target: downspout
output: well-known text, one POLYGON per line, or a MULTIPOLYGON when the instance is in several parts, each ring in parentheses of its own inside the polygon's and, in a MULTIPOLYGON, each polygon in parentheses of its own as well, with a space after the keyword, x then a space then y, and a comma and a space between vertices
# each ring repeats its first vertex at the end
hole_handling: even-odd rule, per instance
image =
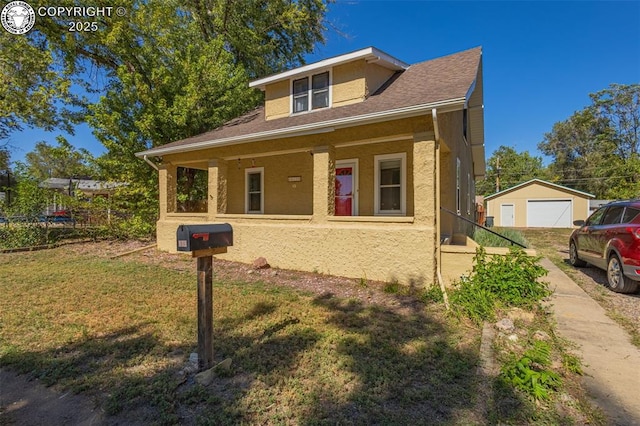
POLYGON ((448 298, 443 278, 441 272, 442 255, 441 252, 441 215, 440 206, 441 202, 440 191, 440 137, 437 113, 437 108, 432 108, 432 118, 434 131, 435 147, 435 198, 436 238, 435 245, 436 249, 435 254, 436 273, 438 282, 442 293, 446 309, 450 309, 448 298))
POLYGON ((157 165, 152 162, 152 161, 147 158, 147 155, 144 155, 143 158, 144 161, 146 162, 153 168, 157 171, 158 171, 158 169, 157 165))

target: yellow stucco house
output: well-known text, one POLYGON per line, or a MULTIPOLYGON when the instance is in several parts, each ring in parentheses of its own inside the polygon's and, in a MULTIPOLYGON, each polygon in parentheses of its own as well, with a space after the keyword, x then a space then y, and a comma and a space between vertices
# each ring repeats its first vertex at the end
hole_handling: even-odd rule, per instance
POLYGON ((160 213, 157 225, 158 249, 176 251, 176 228, 181 224, 228 222, 233 227, 234 244, 222 258, 249 263, 264 256, 272 266, 351 277, 424 285, 436 282, 440 259, 440 244, 454 240, 453 236, 467 230, 463 222, 440 210, 441 206, 472 219, 475 212, 475 181, 485 171, 482 66, 481 47, 411 65, 370 47, 253 81, 249 85, 264 92, 264 105, 209 132, 138 153, 139 157, 159 165, 160 213), (207 189, 198 202, 184 202, 180 195, 180 181, 186 176, 206 182, 207 189))
POLYGON ((486 214, 493 217, 495 226, 508 227, 533 227, 556 228, 572 228, 574 220, 585 219, 590 215, 589 201, 594 195, 539 179, 533 179, 491 195, 484 198, 487 205, 486 214))

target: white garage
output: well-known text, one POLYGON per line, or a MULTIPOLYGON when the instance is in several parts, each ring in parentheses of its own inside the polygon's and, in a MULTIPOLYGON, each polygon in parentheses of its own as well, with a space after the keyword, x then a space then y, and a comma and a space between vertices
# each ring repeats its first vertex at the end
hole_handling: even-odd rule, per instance
POLYGON ((556 228, 571 228, 574 220, 585 219, 589 216, 589 199, 594 197, 594 195, 538 179, 534 179, 499 192, 485 197, 487 217, 493 216, 494 225, 504 227, 533 227, 556 228))
POLYGON ((526 227, 548 227, 571 228, 573 220, 572 201, 571 199, 568 200, 527 200, 527 210, 526 214, 527 222, 526 227))

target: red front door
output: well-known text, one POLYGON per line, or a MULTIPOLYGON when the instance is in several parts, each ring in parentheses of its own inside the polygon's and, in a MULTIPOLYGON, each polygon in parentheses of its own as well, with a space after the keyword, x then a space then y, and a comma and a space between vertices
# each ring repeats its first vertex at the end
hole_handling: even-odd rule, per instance
POLYGON ((335 191, 335 216, 350 216, 354 215, 354 184, 354 166, 345 166, 336 168, 335 191))

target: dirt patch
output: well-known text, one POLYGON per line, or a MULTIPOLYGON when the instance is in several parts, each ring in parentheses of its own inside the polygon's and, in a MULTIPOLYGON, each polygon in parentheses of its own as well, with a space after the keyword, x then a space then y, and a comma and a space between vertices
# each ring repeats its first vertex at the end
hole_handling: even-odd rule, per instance
MULTIPOLYGON (((251 265, 219 259, 214 257, 214 280, 229 281, 238 281, 250 283, 260 282, 289 287, 314 294, 350 299, 356 299, 367 305, 379 305, 401 314, 407 314, 423 309, 425 305, 416 300, 417 288, 402 289, 411 295, 384 292, 387 283, 369 280, 353 279, 314 273, 273 268, 263 269, 256 269, 251 265)), ((195 272, 196 263, 190 254, 169 253, 150 248, 117 258, 123 261, 132 261, 161 266, 165 268, 186 272, 195 272)), ((109 258, 119 254, 135 250, 149 245, 150 241, 135 241, 119 242, 106 241, 97 243, 75 245, 69 249, 78 253, 89 253, 109 258)))
POLYGON ((27 376, 21 376, 12 372, 0 370, 0 425, 43 425, 47 424, 56 425, 97 425, 104 424, 104 414, 90 399, 67 392, 63 393, 44 386, 36 380, 28 380, 27 376))

